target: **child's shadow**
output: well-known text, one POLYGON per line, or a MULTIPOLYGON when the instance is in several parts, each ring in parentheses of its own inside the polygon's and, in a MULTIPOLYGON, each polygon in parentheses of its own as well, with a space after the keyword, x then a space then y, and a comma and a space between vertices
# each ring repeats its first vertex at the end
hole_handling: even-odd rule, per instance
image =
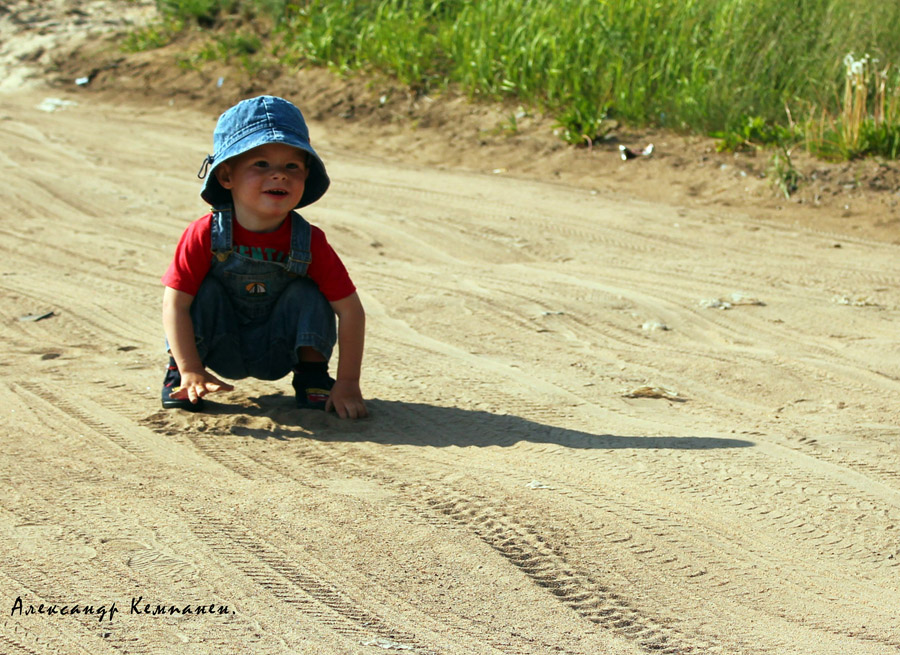
MULTIPOLYGON (((752 447, 754 442, 741 439, 693 436, 626 436, 587 432, 548 425, 511 415, 500 415, 487 412, 415 403, 373 399, 366 402, 371 416, 363 420, 340 419, 334 414, 311 410, 298 410, 293 407, 293 398, 281 394, 255 398, 256 407, 241 407, 239 412, 247 418, 232 424, 231 434, 259 439, 314 439, 322 441, 369 442, 396 445, 481 447, 494 446, 508 447, 522 441, 557 445, 576 449, 609 449, 632 448, 657 449, 703 449, 752 447)), ((216 404, 213 413, 236 413, 237 407, 216 404)))

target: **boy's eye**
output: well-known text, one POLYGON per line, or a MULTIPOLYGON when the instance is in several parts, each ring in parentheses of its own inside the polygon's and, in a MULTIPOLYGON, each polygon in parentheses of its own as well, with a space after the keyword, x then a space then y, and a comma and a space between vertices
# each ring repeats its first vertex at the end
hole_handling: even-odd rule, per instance
POLYGON ((268 162, 264 160, 260 160, 255 162, 254 162, 253 166, 256 167, 263 168, 267 168, 268 166, 268 162))

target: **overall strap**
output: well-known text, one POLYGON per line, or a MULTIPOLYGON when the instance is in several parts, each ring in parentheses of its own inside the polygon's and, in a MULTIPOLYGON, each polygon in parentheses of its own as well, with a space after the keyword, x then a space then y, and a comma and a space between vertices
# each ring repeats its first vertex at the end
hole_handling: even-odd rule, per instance
POLYGON ((311 254, 311 227, 309 223, 296 212, 292 210, 291 215, 291 249, 286 266, 287 270, 298 275, 305 276, 312 259, 311 254))
POLYGON ((217 207, 213 209, 211 220, 211 250, 219 262, 224 262, 233 251, 233 245, 232 206, 225 207, 217 207))

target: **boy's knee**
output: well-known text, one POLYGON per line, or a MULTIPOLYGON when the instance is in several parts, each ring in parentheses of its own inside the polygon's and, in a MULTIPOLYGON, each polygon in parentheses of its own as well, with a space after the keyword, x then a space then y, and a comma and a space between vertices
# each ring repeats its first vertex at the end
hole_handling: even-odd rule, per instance
POLYGON ((201 317, 210 318, 232 313, 232 303, 225 288, 221 282, 211 276, 207 276, 201 284, 191 304, 191 314, 195 325, 201 317))
POLYGON ((280 298, 281 301, 292 303, 301 303, 307 305, 311 303, 315 303, 324 304, 330 306, 327 300, 313 281, 308 278, 298 278, 288 284, 280 298))
POLYGON ((238 322, 233 306, 223 285, 218 281, 208 276, 202 283, 191 304, 190 313, 196 339, 199 347, 200 341, 209 344, 215 342, 225 334, 235 333, 238 328, 238 322))
POLYGON ((227 298, 227 293, 222 283, 211 275, 207 275, 202 282, 194 299, 194 306, 199 302, 212 301, 220 301, 227 298))
POLYGON ((334 320, 334 312, 330 304, 314 282, 306 278, 299 278, 288 285, 279 298, 275 311, 276 315, 289 315, 293 316, 300 315, 306 316, 315 321, 329 322, 334 320))

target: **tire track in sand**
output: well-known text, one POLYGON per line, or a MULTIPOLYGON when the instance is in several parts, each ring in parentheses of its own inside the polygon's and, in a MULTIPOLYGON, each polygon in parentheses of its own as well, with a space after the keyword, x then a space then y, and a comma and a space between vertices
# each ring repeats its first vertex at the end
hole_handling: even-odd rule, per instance
MULTIPOLYGON (((587 621, 636 643, 645 651, 666 654, 711 652, 711 644, 694 640, 660 621, 643 615, 628 603, 627 599, 611 591, 589 574, 573 567, 566 561, 563 550, 550 545, 546 536, 525 526, 503 507, 496 507, 479 494, 454 492, 434 485, 439 481, 402 481, 385 472, 402 470, 409 466, 408 462, 369 450, 363 450, 344 443, 303 438, 291 441, 292 451, 304 461, 311 453, 318 462, 343 473, 375 481, 395 489, 401 498, 400 507, 419 514, 430 514, 449 519, 480 539, 536 585, 587 621)), ((290 474, 291 464, 264 459, 265 465, 278 465, 283 474, 290 474)))
POLYGON ((363 644, 367 642, 393 644, 398 648, 425 655, 432 655, 439 652, 424 643, 420 637, 401 628, 391 625, 376 612, 360 603, 328 580, 304 567, 303 563, 276 548, 272 543, 256 537, 245 527, 231 519, 226 520, 202 515, 193 524, 192 531, 230 565, 236 567, 245 576, 287 605, 352 642, 363 644))
MULTIPOLYGON (((280 600, 296 608, 349 639, 372 641, 379 639, 412 647, 420 652, 432 652, 416 635, 393 628, 373 610, 350 601, 341 579, 303 570, 295 558, 287 555, 273 544, 253 535, 248 527, 236 528, 232 518, 227 523, 206 516, 191 529, 214 551, 280 600)), ((319 448, 305 443, 303 436, 292 440, 293 459, 288 460, 280 456, 264 457, 252 449, 243 448, 235 441, 233 432, 217 433, 213 430, 199 438, 195 434, 186 437, 204 453, 229 470, 248 479, 279 481, 290 480, 318 490, 328 489, 310 473, 315 470, 346 472, 357 468, 342 461, 328 448, 319 448)), ((497 637, 489 632, 483 632, 451 613, 439 613, 439 623, 432 629, 440 633, 452 626, 451 634, 468 638, 466 652, 472 652, 473 644, 482 644, 488 650, 477 650, 488 655, 542 655, 550 649, 563 655, 583 655, 552 644, 535 645, 509 636, 497 637)), ((404 496, 388 506, 398 522, 454 531, 459 524, 440 512, 423 512, 420 504, 404 496)), ((157 429, 164 430, 164 419, 154 419, 157 429)), ((448 646, 448 652, 457 652, 458 647, 448 646)), ((430 646, 438 652, 444 652, 445 648, 430 646)), ((394 592, 384 591, 392 597, 394 592)), ((409 611, 401 607, 400 612, 409 611)))

